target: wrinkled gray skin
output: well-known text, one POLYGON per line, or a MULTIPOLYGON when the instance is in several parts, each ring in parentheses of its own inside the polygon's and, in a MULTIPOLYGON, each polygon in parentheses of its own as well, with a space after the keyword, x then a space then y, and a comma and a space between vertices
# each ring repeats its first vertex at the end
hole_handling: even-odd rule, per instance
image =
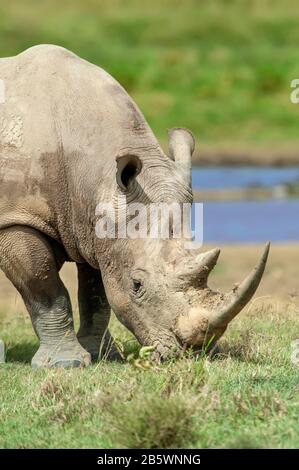
POLYGON ((0 78, 5 84, 5 102, 0 105, 0 267, 15 286, 24 300, 41 346, 31 361, 33 366, 77 366, 89 364, 92 358, 105 354, 112 358, 118 356, 107 328, 111 306, 121 322, 131 330, 142 344, 156 346, 154 355, 158 358, 171 357, 190 345, 199 348, 216 341, 224 332, 228 323, 251 298, 262 276, 268 252, 267 248, 258 266, 239 288, 226 295, 211 291, 207 286, 207 276, 217 261, 218 249, 201 255, 196 250, 186 250, 179 240, 104 240, 97 237, 95 231, 96 220, 95 211, 97 203, 115 201, 118 195, 125 195, 128 202, 189 202, 193 199, 190 184, 190 160, 194 145, 193 137, 187 130, 177 129, 171 132, 169 156, 165 155, 141 113, 123 88, 103 70, 79 58, 63 48, 48 45, 34 47, 15 57, 0 59, 0 78), (78 293, 80 316, 80 327, 77 338, 74 331, 71 306, 69 296, 59 276, 64 261, 76 262, 78 270, 78 293))

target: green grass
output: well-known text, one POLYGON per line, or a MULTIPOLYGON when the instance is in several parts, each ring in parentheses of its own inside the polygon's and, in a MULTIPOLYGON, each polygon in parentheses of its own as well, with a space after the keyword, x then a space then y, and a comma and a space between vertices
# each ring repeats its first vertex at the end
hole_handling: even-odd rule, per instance
POLYGON ((281 144, 295 145, 298 141, 298 129, 299 107, 290 102, 290 81, 299 77, 298 52, 299 30, 299 6, 296 0, 185 0, 146 0, 141 2, 136 0, 75 0, 63 2, 57 0, 27 1, 17 0, 0 4, 0 56, 14 55, 35 44, 42 43, 55 43, 67 47, 88 60, 102 66, 121 82, 135 99, 158 136, 165 141, 167 128, 183 125, 193 130, 200 141, 208 145, 263 146, 274 148, 281 144))
MULTIPOLYGON (((31 370, 29 362, 37 346, 29 321, 22 316, 1 315, 1 334, 8 344, 7 364, 0 367, 0 448, 58 447, 67 448, 157 448, 186 447, 239 448, 250 447, 273 448, 299 447, 298 423, 299 413, 298 389, 299 383, 299 368, 291 362, 291 342, 299 336, 299 316, 294 305, 264 303, 260 300, 234 322, 221 343, 219 354, 212 358, 202 358, 195 360, 187 356, 177 361, 158 366, 143 358, 134 360, 131 355, 125 365, 103 362, 83 370, 31 370)), ((127 353, 138 350, 137 345, 117 322, 113 321, 113 333, 124 342, 130 340, 126 345, 127 353)))

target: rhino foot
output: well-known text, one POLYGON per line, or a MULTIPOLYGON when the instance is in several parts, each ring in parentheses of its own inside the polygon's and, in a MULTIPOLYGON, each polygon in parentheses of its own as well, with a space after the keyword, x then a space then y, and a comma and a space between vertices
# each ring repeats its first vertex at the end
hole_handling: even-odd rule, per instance
POLYGON ((84 349, 90 353, 92 361, 97 361, 100 359, 111 361, 122 361, 122 358, 109 333, 105 335, 105 337, 100 340, 99 337, 92 335, 81 335, 83 334, 78 335, 78 340, 81 345, 84 349))
POLYGON ((31 364, 33 368, 47 367, 50 368, 68 368, 83 367, 89 365, 91 362, 91 355, 86 351, 78 344, 75 343, 61 346, 57 345, 41 345, 36 353, 33 358, 31 364))

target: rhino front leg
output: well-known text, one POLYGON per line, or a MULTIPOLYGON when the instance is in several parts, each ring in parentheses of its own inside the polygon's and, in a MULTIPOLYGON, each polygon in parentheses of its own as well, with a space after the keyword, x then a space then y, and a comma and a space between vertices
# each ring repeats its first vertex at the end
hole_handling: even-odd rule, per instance
POLYGON ((14 226, 0 231, 0 267, 15 286, 21 295, 30 314, 35 331, 40 341, 40 346, 32 360, 32 367, 76 367, 89 364, 91 360, 90 355, 79 343, 74 332, 72 312, 69 296, 59 276, 58 272, 63 262, 59 259, 62 252, 57 243, 52 241, 37 230, 24 226, 14 226))
POLYGON ((81 345, 91 354, 92 360, 96 361, 100 358, 105 358, 111 360, 120 360, 121 357, 116 348, 108 328, 110 317, 111 308, 106 297, 103 285, 100 271, 97 271, 87 264, 77 264, 78 274, 78 297, 80 320, 80 327, 77 336, 81 345))

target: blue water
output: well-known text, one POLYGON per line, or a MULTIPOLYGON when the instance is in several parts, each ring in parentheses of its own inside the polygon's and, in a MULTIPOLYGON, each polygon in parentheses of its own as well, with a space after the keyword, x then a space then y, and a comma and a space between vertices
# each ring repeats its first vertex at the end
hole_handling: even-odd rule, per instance
MULTIPOLYGON (((299 199, 287 199, 279 200, 272 199, 264 201, 227 201, 205 202, 203 206, 203 236, 204 242, 221 243, 233 243, 264 242, 268 240, 275 242, 286 242, 299 241, 299 199)), ((193 173, 193 189, 201 189, 239 188, 257 184, 268 187, 299 180, 299 168, 269 168, 251 167, 229 168, 194 168, 193 173)))
POLYGON ((242 188, 250 186, 261 186, 270 187, 285 183, 299 181, 299 167, 274 168, 268 167, 195 167, 192 172, 192 183, 194 189, 201 189, 242 188))
POLYGON ((231 243, 244 242, 262 242, 270 240, 274 242, 283 241, 299 241, 299 199, 278 201, 276 200, 260 201, 214 202, 206 202, 203 206, 203 234, 204 242, 231 243))

